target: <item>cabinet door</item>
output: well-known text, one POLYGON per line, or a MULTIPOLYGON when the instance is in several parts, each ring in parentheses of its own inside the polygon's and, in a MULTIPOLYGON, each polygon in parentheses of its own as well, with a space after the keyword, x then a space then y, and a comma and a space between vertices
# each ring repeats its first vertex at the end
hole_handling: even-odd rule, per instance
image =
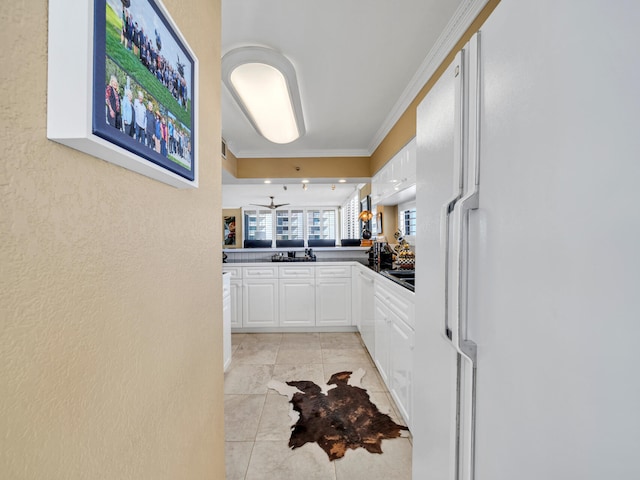
POLYGON ((389 335, 388 335, 390 319, 390 313, 379 298, 375 296, 374 305, 375 353, 374 360, 377 368, 383 380, 388 387, 389 384, 389 362, 390 354, 389 335))
POLYGON ((351 277, 344 278, 318 278, 316 286, 316 326, 347 326, 351 325, 351 277))
POLYGON ((242 313, 243 309, 242 298, 242 280, 231 280, 230 285, 231 313, 230 311, 231 319, 231 328, 242 328, 242 313))
POLYGON ((279 312, 280 326, 315 326, 315 281, 312 279, 298 279, 282 278, 279 284, 280 305, 279 312))
POLYGON ((403 167, 403 181, 408 183, 408 185, 412 185, 416 183, 417 154, 417 149, 415 136, 405 148, 407 149, 404 166, 403 167))
POLYGON ((374 205, 376 204, 381 197, 381 178, 380 173, 378 173, 372 177, 371 184, 371 198, 374 205))
POLYGON ((358 270, 355 274, 355 279, 358 286, 358 297, 357 295, 359 322, 358 327, 362 338, 372 358, 375 358, 375 333, 374 310, 374 279, 372 275, 358 270))
POLYGON ((414 137, 392 160, 396 166, 396 182, 394 187, 396 191, 405 189, 416 184, 416 141, 414 137))
POLYGON ((231 337, 231 296, 224 296, 223 299, 223 359, 224 371, 226 371, 230 365, 232 352, 231 337))
POLYGON ((273 327, 278 326, 278 279, 245 279, 243 285, 243 327, 273 327))
POLYGON ((414 334, 413 330, 396 316, 392 314, 389 326, 389 389, 402 415, 410 428, 411 426, 411 418, 412 406, 411 402, 412 394, 412 383, 414 334))

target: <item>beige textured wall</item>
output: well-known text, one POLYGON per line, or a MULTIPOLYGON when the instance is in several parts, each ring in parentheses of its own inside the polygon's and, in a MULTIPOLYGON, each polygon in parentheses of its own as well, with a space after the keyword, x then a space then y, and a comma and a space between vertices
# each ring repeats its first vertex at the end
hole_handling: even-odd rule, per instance
POLYGON ((219 248, 221 237, 219 71, 220 0, 164 0, 166 5, 200 60, 200 131, 200 189, 191 191, 180 190, 46 140, 47 1, 43 0, 7 3, 0 11, 2 110, 1 121, 0 191, 0 479, 34 479, 216 479, 224 479, 221 267, 219 248))
POLYGON ((238 177, 237 171, 238 165, 237 159, 233 153, 227 148, 226 157, 221 159, 222 164, 222 168, 223 168, 229 173, 235 177, 238 177))
POLYGON ((369 169, 369 157, 312 157, 308 158, 237 158, 237 178, 341 178, 366 177, 370 176, 369 169))
POLYGON ((382 214, 382 222, 383 230, 377 235, 385 236, 388 243, 397 243, 394 238, 394 234, 398 228, 398 209, 397 205, 377 205, 376 210, 377 214, 382 214))

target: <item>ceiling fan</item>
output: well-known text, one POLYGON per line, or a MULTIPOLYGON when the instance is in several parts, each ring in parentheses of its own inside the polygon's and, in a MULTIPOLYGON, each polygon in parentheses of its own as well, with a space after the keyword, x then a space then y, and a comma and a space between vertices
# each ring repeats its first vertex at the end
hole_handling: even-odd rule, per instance
POLYGON ((278 204, 274 204, 274 196, 270 196, 271 202, 269 205, 261 204, 250 204, 252 205, 264 207, 274 210, 280 207, 287 205, 289 205, 289 203, 278 204))

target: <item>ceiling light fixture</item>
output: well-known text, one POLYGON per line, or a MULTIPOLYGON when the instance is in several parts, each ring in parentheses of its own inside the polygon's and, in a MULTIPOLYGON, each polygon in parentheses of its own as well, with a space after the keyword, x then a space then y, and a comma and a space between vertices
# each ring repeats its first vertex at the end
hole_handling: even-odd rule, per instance
POLYGON ((306 133, 295 69, 290 61, 280 53, 264 47, 240 47, 225 54, 222 59, 222 77, 224 83, 249 121, 257 132, 273 143, 285 144, 293 141, 306 133))
POLYGON ((271 180, 264 180, 264 183, 267 184, 271 184, 271 180))
POLYGON ((346 183, 346 179, 339 179, 339 183, 346 183))
POLYGON ((307 179, 303 179, 302 182, 304 184, 309 183, 309 180, 307 179))

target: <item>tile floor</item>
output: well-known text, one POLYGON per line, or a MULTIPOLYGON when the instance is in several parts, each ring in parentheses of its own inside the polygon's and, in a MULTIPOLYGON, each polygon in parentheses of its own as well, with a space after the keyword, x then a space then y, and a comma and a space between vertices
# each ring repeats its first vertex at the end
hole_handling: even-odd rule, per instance
POLYGON ((288 447, 291 422, 289 416, 290 407, 287 398, 266 387, 269 380, 311 380, 320 385, 324 384, 333 373, 361 368, 366 372, 361 383, 381 412, 390 414, 395 422, 404 425, 392 399, 357 333, 311 333, 251 334, 232 334, 233 361, 225 377, 225 440, 227 480, 379 480, 411 480, 411 438, 397 438, 382 441, 383 454, 372 454, 363 449, 349 450, 342 459, 330 462, 323 450, 314 443, 292 450, 288 447))

